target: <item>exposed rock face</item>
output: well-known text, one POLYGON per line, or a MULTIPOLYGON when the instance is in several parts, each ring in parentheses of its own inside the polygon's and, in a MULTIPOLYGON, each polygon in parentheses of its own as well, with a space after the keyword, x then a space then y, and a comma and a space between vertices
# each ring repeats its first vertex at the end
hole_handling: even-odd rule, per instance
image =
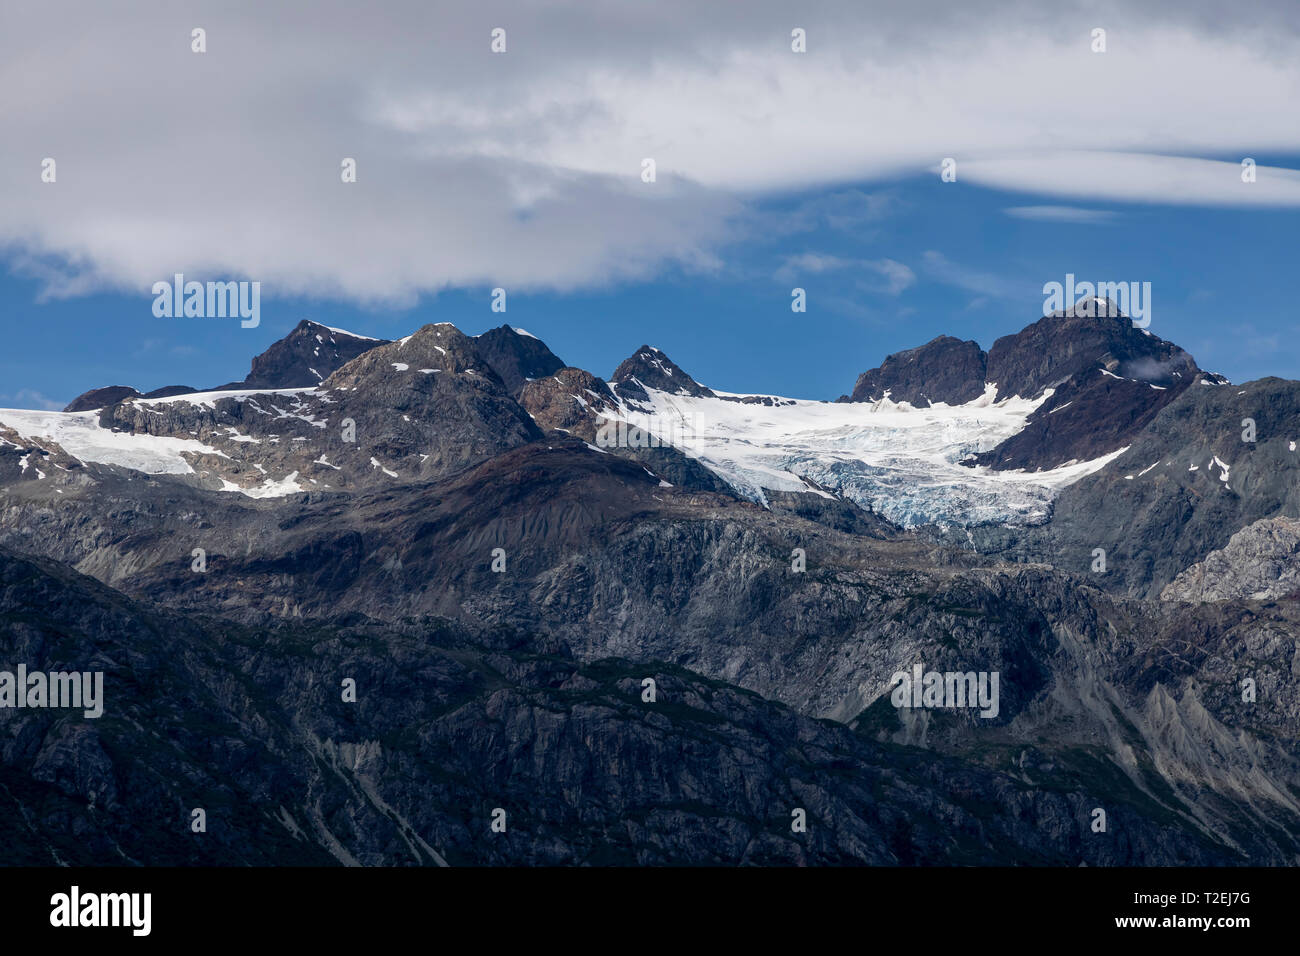
MULTIPOLYGON (((663 488, 640 464, 572 442, 527 444, 437 484, 403 484, 369 495, 307 496, 280 504, 239 504, 200 494, 149 510, 106 515, 103 494, 61 500, 59 508, 10 497, 5 525, 28 530, 8 542, 53 549, 138 596, 153 595, 177 610, 242 621, 259 647, 281 622, 381 621, 389 629, 434 615, 479 633, 525 633, 520 650, 563 647, 585 666, 626 657, 630 676, 663 660, 761 695, 806 716, 839 721, 880 746, 907 747, 934 774, 943 759, 1012 775, 1030 801, 1078 789, 1148 821, 1173 820, 1171 833, 1132 851, 1147 863, 1196 859, 1284 861, 1300 853, 1300 765, 1288 742, 1300 735, 1300 686, 1290 678, 1300 633, 1296 607, 1187 604, 1171 612, 1140 602, 1115 601, 1080 580, 1048 568, 998 565, 968 552, 938 551, 914 535, 880 541, 721 496, 663 488), (899 711, 889 703, 890 676, 919 662, 932 670, 997 671, 1002 678, 999 715, 990 721, 967 712, 899 711), (1249 670, 1268 691, 1269 709, 1243 706, 1232 675, 1249 670), (193 573, 189 554, 198 546, 208 551, 207 573, 193 573), (491 570, 494 547, 509 556, 504 574, 491 570), (806 570, 791 569, 793 547, 806 552, 806 570)), ((1086 811, 1051 832, 1049 857, 1115 852, 1088 844, 1086 811)), ((388 673, 364 672, 368 682, 390 687, 388 673)), ((540 745, 546 754, 566 732, 557 729, 540 745)), ((135 481, 120 506, 142 494, 135 481)), ((517 732, 535 741, 535 723, 517 732)), ((729 734, 724 748, 745 746, 729 734)))
POLYGON ((697 382, 657 348, 644 345, 619 365, 609 382, 620 396, 632 400, 644 400, 647 396, 643 388, 648 387, 678 395, 701 396, 713 396, 714 392, 697 382))
POLYGON ((1176 346, 1134 327, 1126 316, 1069 314, 1048 316, 1018 333, 998 339, 988 354, 988 379, 998 384, 998 396, 1037 397, 1050 387, 1054 393, 1033 413, 1026 428, 991 451, 973 458, 970 462, 1000 469, 1040 470, 1073 461, 1091 461, 1125 446, 1164 408, 1200 379, 1219 384, 1227 380, 1199 370, 1191 356, 1176 346))
POLYGON ((315 386, 351 360, 387 341, 334 330, 309 320, 303 320, 284 338, 276 342, 253 360, 249 375, 242 381, 222 387, 231 389, 279 389, 315 386))
POLYGON ((1051 389, 1024 429, 992 449, 973 456, 963 463, 1001 470, 1043 470, 1074 462, 1094 460, 1124 447, 1165 407, 1200 377, 1217 385, 1227 380, 1201 371, 1184 350, 1136 327, 1112 305, 1067 310, 1043 318, 1019 332, 999 338, 986 355, 975 343, 942 336, 919 348, 889 356, 881 366, 861 375, 852 394, 839 401, 875 401, 885 396, 923 408, 933 403, 962 404, 983 396, 987 385, 996 385, 997 401, 1017 396, 1037 400, 1051 389))
POLYGON ((52 485, 80 485, 88 481, 83 464, 71 456, 55 442, 21 435, 0 423, 0 487, 28 482, 47 481, 52 485))
POLYGON ((44 669, 105 671, 104 717, 90 721, 66 711, 12 711, 0 755, 0 805, 5 813, 8 862, 23 864, 169 863, 182 865, 869 864, 1208 864, 1236 862, 1238 852, 1197 834, 1138 792, 1118 797, 1098 774, 1035 789, 1052 762, 1037 748, 1023 746, 1007 769, 994 769, 872 739, 672 665, 615 659, 583 665, 560 644, 513 632, 479 636, 436 619, 388 629, 360 625, 263 629, 215 626, 138 604, 67 572, 0 554, 0 613, 13 622, 0 637, 5 656, 44 669), (1085 838, 1089 807, 1104 804, 1124 840, 1085 838), (506 809, 508 828, 499 838, 483 840, 494 806, 506 809), (209 828, 201 840, 189 833, 189 807, 203 806, 209 828), (807 833, 791 831, 792 808, 806 811, 807 833), (341 702, 343 678, 356 681, 356 703, 341 702), (656 680, 655 702, 641 700, 646 676, 656 680), (94 633, 94 647, 70 635, 94 633))
POLYGON ((879 515, 846 499, 840 498, 827 498, 814 493, 774 491, 769 489, 766 493, 769 509, 776 514, 788 514, 825 525, 835 530, 847 533, 885 539, 901 537, 901 531, 896 525, 879 515))
POLYGON ((369 348, 314 389, 293 389, 230 396, 217 393, 159 401, 127 400, 100 413, 104 427, 163 437, 195 439, 218 452, 190 458, 200 484, 215 489, 229 483, 261 493, 278 485, 302 491, 376 487, 456 473, 506 450, 542 437, 525 411, 506 393, 502 382, 477 351, 473 340, 446 323, 427 326, 402 340, 369 348))
POLYGON ((999 470, 1021 469, 1033 471, 1051 468, 1073 462, 1092 461, 1124 447, 1166 406, 1176 399, 1186 386, 1155 387, 1144 381, 1118 377, 1099 367, 1081 371, 1054 388, 1054 392, 1029 418, 1024 428, 991 450, 974 456, 965 463, 972 465, 986 465, 999 470))
POLYGON ((877 401, 887 395, 893 402, 907 402, 916 407, 928 407, 933 403, 964 404, 984 394, 986 377, 986 356, 975 341, 962 341, 949 336, 940 336, 925 345, 888 356, 881 366, 860 375, 850 396, 842 396, 840 400, 858 402, 877 401))
POLYGON ((1102 367, 1116 375, 1168 388, 1187 387, 1200 371, 1191 357, 1179 347, 1135 327, 1127 317, 1058 315, 1045 317, 1017 333, 999 338, 989 350, 987 362, 987 380, 997 384, 1000 398, 1014 395, 1035 398, 1046 388, 1062 384, 1076 375, 1102 367))
POLYGON ((1225 548, 1210 552, 1203 560, 1180 573, 1161 593, 1162 600, 1187 601, 1219 601, 1240 599, 1275 600, 1294 596, 1300 589, 1300 521, 1280 517, 1260 520, 1235 533, 1225 548))
POLYGON ((674 487, 731 494, 729 486, 713 472, 672 445, 651 441, 651 436, 635 427, 619 431, 608 416, 621 416, 620 400, 609 385, 587 372, 579 369, 564 368, 552 376, 525 383, 517 398, 541 428, 580 438, 607 453, 639 462, 653 476, 674 487), (611 435, 616 440, 612 443, 607 440, 611 435))
POLYGON ((476 348, 475 341, 446 322, 424 327, 413 335, 372 350, 335 372, 323 385, 338 404, 337 414, 352 418, 367 437, 364 450, 408 461, 428 454, 419 466, 422 474, 441 475, 454 473, 506 450, 542 437, 524 410, 508 396, 504 384, 476 348))
POLYGON ((566 367, 546 376, 524 383, 519 391, 518 400, 542 430, 561 430, 594 444, 598 425, 597 412, 613 413, 617 411, 618 401, 607 384, 590 373, 580 369, 566 367))
MULTIPOLYGON (((1062 495, 1050 525, 1034 529, 992 528, 956 541, 890 529, 870 514, 813 493, 773 495, 770 509, 668 477, 641 448, 590 448, 597 413, 629 401, 579 369, 561 369, 510 394, 473 339, 440 324, 363 352, 317 386, 232 397, 127 398, 101 412, 102 423, 138 434, 198 441, 216 452, 188 453, 198 475, 147 475, 119 466, 81 465, 56 446, 0 431, 0 648, 32 669, 104 669, 107 713, 99 722, 45 709, 7 713, 0 739, 0 809, 13 859, 32 862, 405 863, 761 862, 816 863, 1293 864, 1300 856, 1300 606, 1233 596, 1256 581, 1187 574, 1193 592, 1231 595, 1213 603, 1136 600, 1101 588, 1151 594, 1256 519, 1298 514, 1300 385, 1188 386, 1141 429, 1125 456, 1062 495), (998 712, 894 707, 893 676, 917 664, 938 672, 999 674, 998 712), (264 500, 211 491, 220 480, 261 481, 300 468, 311 492, 264 500), (207 806, 212 840, 192 841, 181 808, 207 806), (481 839, 493 806, 512 821, 501 841, 481 839), (1107 808, 1110 833, 1101 839, 1088 828, 1093 807, 1107 808), (1247 674, 1258 682, 1260 704, 1243 702, 1238 684, 1247 674), (808 834, 790 832, 792 808, 808 810, 808 834), (969 549, 973 544, 1030 562, 1013 565, 969 549), (1106 550, 1107 573, 1088 574, 1095 547, 1106 550), (341 702, 340 682, 356 679, 357 703, 341 702), (657 680, 654 705, 640 699, 644 677, 657 680), (1256 442, 1241 441, 1245 417, 1254 419, 1256 442), (356 427, 355 443, 339 438, 344 418, 356 427)), ((1265 565, 1296 529, 1262 526, 1231 544, 1265 565)), ((640 351, 639 373, 702 388, 655 351, 640 351)), ((632 370, 622 380, 629 390, 653 387, 632 370)), ((1117 381, 1084 363, 1067 377, 1088 376, 1117 381)), ((663 463, 699 464, 662 447, 663 463)))
POLYGON ((1128 451, 1103 469, 1064 489, 1055 503, 1053 516, 1032 556, 1093 577, 1100 585, 1154 598, 1185 569, 1226 546, 1234 533, 1263 518, 1300 516, 1300 453, 1290 449, 1300 436, 1300 383, 1271 378, 1232 386, 1199 384, 1187 389, 1132 440, 1128 451), (1097 547, 1106 550, 1107 574, 1094 575, 1089 571, 1097 547), (1243 423, 1247 418, 1255 423, 1253 437, 1243 423))
POLYGON ((84 393, 76 398, 62 410, 66 412, 75 412, 95 410, 109 406, 130 397, 138 397, 142 394, 133 387, 118 385, 93 389, 84 393))
POLYGON ((530 380, 541 379, 554 374, 566 365, 540 340, 530 335, 521 334, 507 324, 478 335, 474 340, 479 352, 501 379, 507 391, 514 395, 530 380))

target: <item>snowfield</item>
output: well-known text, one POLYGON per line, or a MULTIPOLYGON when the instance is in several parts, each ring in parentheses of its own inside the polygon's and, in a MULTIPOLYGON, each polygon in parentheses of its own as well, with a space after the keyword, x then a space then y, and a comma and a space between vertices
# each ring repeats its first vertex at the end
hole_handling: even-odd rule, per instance
MULTIPOLYGON (((0 409, 0 425, 9 427, 23 437, 56 443, 71 456, 83 462, 118 466, 154 475, 194 475, 194 470, 183 454, 188 453, 229 457, 218 449, 197 440, 112 431, 99 425, 99 411, 64 412, 0 409)), ((304 491, 295 479, 299 476, 295 472, 279 480, 269 479, 257 487, 240 487, 222 477, 221 491, 236 491, 253 498, 280 497, 304 491)), ((141 405, 172 401, 205 404, 220 398, 268 394, 251 391, 233 392, 204 393, 151 400, 137 400, 141 405)), ((235 435, 233 440, 260 443, 254 438, 235 435)), ((305 390, 281 390, 280 394, 298 394, 305 390)))
POLYGON ((986 523, 1037 524, 1048 519, 1051 502, 1059 489, 1105 466, 1126 448, 1092 461, 1070 463, 1046 472, 998 471, 958 464, 964 457, 989 450, 1024 428, 1028 416, 1051 395, 1050 390, 1034 401, 1016 397, 997 401, 995 385, 989 385, 984 395, 965 405, 918 408, 884 399, 873 403, 839 403, 739 395, 714 390, 718 398, 679 396, 647 388, 653 410, 646 413, 624 404, 618 413, 603 412, 602 418, 621 417, 699 460, 747 498, 766 504, 765 490, 817 492, 805 478, 905 527, 929 524, 960 527, 986 523), (773 405, 749 404, 725 399, 771 398, 773 405))
POLYGON ((11 428, 24 437, 45 439, 57 443, 71 456, 82 461, 121 466, 150 474, 194 474, 193 469, 183 456, 182 452, 221 455, 220 451, 199 441, 112 431, 99 426, 99 411, 73 412, 54 412, 8 409, 0 409, 0 424, 11 428))

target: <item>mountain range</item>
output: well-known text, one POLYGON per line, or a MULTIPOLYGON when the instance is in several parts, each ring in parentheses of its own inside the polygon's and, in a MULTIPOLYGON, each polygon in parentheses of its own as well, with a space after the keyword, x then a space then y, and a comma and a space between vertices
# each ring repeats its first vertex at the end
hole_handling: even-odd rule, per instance
POLYGON ((35 709, 5 711, 0 770, 3 834, 20 862, 106 864, 818 864, 1278 865, 1300 863, 1300 498, 1297 489, 1300 383, 1271 378, 1236 386, 1111 308, 1047 314, 988 348, 946 336, 884 359, 835 402, 728 392, 701 384, 657 347, 642 345, 606 379, 564 363, 538 338, 505 325, 474 337, 442 322, 387 342, 304 321, 253 361, 248 378, 216 388, 94 386, 61 412, 0 409, 0 607, 7 658, 32 670, 103 670, 105 717, 35 709), (896 706, 891 686, 912 668, 1000 675, 998 713, 896 706), (206 808, 208 832, 189 830, 192 808, 206 808))

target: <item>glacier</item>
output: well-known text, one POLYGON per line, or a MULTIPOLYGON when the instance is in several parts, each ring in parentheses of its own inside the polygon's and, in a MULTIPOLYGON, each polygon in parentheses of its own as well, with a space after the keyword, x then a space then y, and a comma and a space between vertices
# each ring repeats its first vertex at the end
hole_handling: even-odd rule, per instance
POLYGON ((795 491, 843 497, 906 528, 919 526, 968 527, 991 523, 1026 525, 1045 523, 1050 517, 1051 503, 1061 488, 1105 466, 1128 449, 1124 448, 1090 461, 1072 462, 1046 471, 1000 471, 960 464, 963 459, 991 449, 1023 429, 1029 416, 1053 394, 1050 388, 1035 400, 1014 396, 998 400, 996 383, 990 383, 981 397, 962 405, 937 404, 923 409, 885 397, 876 402, 840 403, 713 391, 715 397, 694 397, 645 387, 649 402, 621 400, 617 411, 602 411, 601 419, 622 418, 698 460, 746 498, 767 505, 766 491, 795 491))

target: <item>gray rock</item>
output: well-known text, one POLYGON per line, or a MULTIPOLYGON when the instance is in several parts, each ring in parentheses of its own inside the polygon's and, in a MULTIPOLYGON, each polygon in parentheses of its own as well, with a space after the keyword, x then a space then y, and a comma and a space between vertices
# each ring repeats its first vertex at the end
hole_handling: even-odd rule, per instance
POLYGON ((1218 601, 1239 599, 1272 600, 1293 597, 1300 588, 1300 521, 1280 517, 1260 520, 1233 534, 1225 548, 1210 552, 1204 560, 1186 569, 1161 591, 1161 600, 1184 601, 1218 601))

